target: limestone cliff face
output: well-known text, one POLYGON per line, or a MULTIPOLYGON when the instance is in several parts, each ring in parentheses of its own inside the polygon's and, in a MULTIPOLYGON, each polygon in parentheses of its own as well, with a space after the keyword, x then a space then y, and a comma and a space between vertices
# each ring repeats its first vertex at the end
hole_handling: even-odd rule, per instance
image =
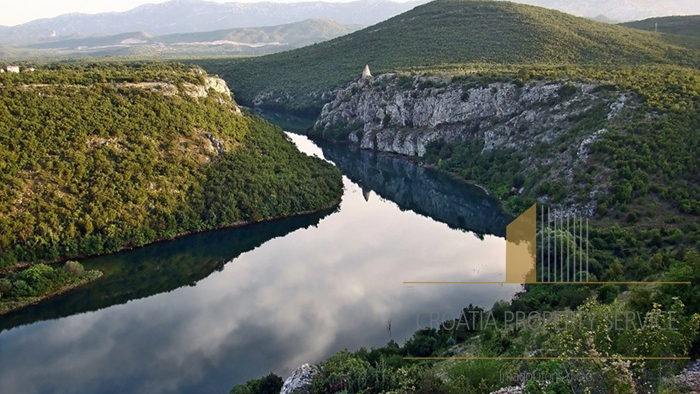
POLYGON ((613 95, 594 84, 533 82, 521 86, 514 83, 493 83, 483 86, 469 86, 438 77, 419 77, 410 79, 389 74, 371 80, 362 79, 337 92, 334 100, 324 106, 321 114, 314 127, 313 133, 331 139, 347 140, 358 143, 363 148, 415 156, 424 154, 428 143, 438 140, 455 142, 478 138, 484 140, 484 149, 505 148, 519 148, 550 141, 566 131, 571 119, 584 116, 602 104, 606 105, 603 116, 612 120, 626 104, 626 95, 613 95))
POLYGON ((203 84, 196 84, 187 82, 177 85, 170 82, 143 82, 133 83, 129 82, 114 84, 114 86, 122 88, 136 88, 156 91, 166 96, 172 96, 180 94, 191 97, 200 98, 208 97, 212 90, 224 97, 219 97, 219 103, 223 105, 229 106, 232 111, 241 115, 241 110, 232 98, 231 92, 224 80, 218 77, 205 75, 203 84))
POLYGON ((189 83, 183 84, 184 94, 193 97, 201 98, 209 96, 210 89, 223 95, 225 99, 220 99, 220 104, 230 103, 233 111, 240 114, 241 112, 239 107, 235 104, 231 98, 231 92, 225 81, 219 77, 209 76, 205 76, 204 85, 197 85, 189 83))
MULTIPOLYGON (((525 157, 520 164, 527 174, 536 174, 544 180, 574 187, 574 176, 587 165, 590 145, 607 132, 609 127, 624 120, 627 109, 636 107, 636 100, 626 94, 594 84, 577 82, 557 82, 535 81, 526 83, 506 82, 481 83, 438 77, 410 77, 387 74, 375 78, 361 79, 336 92, 335 98, 324 106, 322 112, 310 133, 329 140, 357 143, 361 148, 413 156, 423 156, 431 142, 478 142, 482 153, 492 150, 517 152, 525 157)), ((574 213, 590 215, 595 211, 594 194, 608 189, 604 178, 595 180, 596 186, 586 192, 591 198, 589 202, 570 201, 564 205, 574 213)))

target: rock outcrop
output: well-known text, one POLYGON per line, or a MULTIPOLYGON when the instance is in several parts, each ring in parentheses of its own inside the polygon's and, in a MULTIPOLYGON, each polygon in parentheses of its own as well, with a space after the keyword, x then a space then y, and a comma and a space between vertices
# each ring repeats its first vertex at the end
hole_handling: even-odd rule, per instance
POLYGON ((505 148, 519 148, 553 140, 568 131, 566 125, 577 117, 588 115, 602 103, 606 106, 603 117, 612 121, 625 107, 628 96, 612 94, 594 84, 578 83, 533 82, 522 84, 497 82, 482 86, 471 86, 438 77, 399 77, 389 73, 371 80, 361 79, 338 91, 334 100, 325 105, 314 127, 315 134, 333 139, 344 139, 358 143, 363 148, 415 156, 424 154, 430 141, 458 142, 476 138, 484 139, 484 149, 505 148))
POLYGON ((687 389, 690 394, 700 393, 700 361, 695 360, 689 363, 686 367, 680 374, 675 377, 675 382, 679 385, 687 389))
POLYGON ((205 76, 204 85, 185 83, 183 85, 183 94, 193 97, 200 98, 208 97, 211 90, 224 96, 224 98, 219 98, 219 104, 233 104, 230 109, 239 114, 241 113, 240 108, 235 104, 231 98, 231 92, 224 80, 218 77, 210 76, 205 76))
POLYGON ((204 84, 196 84, 188 82, 180 84, 176 84, 168 82, 144 82, 132 83, 130 82, 114 84, 115 87, 124 88, 134 88, 145 89, 159 92, 166 96, 173 96, 178 94, 182 94, 190 97, 201 98, 208 97, 212 90, 224 97, 219 97, 219 103, 229 105, 235 113, 241 114, 240 108, 234 101, 230 90, 224 80, 218 77, 208 75, 204 77, 204 84))
POLYGON ((280 394, 304 394, 309 393, 309 391, 313 377, 320 372, 319 368, 315 365, 304 364, 298 368, 286 379, 280 392, 280 394))
POLYGON ((524 389, 520 386, 507 386, 509 387, 504 387, 496 391, 489 393, 492 394, 522 394, 524 389))

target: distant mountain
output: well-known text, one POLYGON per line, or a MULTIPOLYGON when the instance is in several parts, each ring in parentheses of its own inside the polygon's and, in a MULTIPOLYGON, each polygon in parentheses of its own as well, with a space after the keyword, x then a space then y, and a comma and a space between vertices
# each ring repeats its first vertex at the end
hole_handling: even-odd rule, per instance
POLYGON ((568 0, 513 0, 515 2, 555 9, 575 15, 608 22, 621 22, 637 20, 653 17, 676 15, 687 15, 700 14, 700 1, 696 0, 588 0, 584 1, 568 0))
POLYGON ((148 43, 152 43, 154 37, 147 33, 143 32, 130 32, 116 35, 91 37, 54 41, 50 41, 37 44, 27 45, 27 48, 40 49, 69 49, 90 48, 110 46, 125 46, 131 44, 148 43))
POLYGON ((91 14, 67 14, 52 18, 37 20, 0 30, 0 44, 20 46, 45 41, 54 41, 92 36, 120 34, 126 32, 142 31, 155 36, 178 33, 202 32, 223 29, 270 26, 299 22, 311 18, 330 19, 342 24, 370 25, 406 11, 428 0, 421 0, 399 3, 386 0, 362 0, 345 3, 312 2, 294 3, 219 3, 197 0, 173 0, 165 3, 143 5, 126 12, 91 14))
POLYGON ((614 24, 618 22, 606 16, 601 14, 595 17, 589 18, 590 19, 600 22, 612 24, 614 24))
POLYGON ((249 44, 250 46, 281 45, 288 47, 298 47, 329 40, 360 29, 364 25, 345 25, 334 21, 323 19, 309 19, 301 22, 272 26, 253 28, 241 28, 220 30, 208 32, 190 33, 180 33, 155 37, 154 41, 166 44, 203 44, 215 42, 232 42, 249 44))
POLYGON ((622 24, 622 25, 633 28, 651 31, 656 31, 664 33, 700 37, 700 15, 694 15, 690 16, 680 16, 668 17, 652 18, 639 21, 630 22, 622 24))
POLYGON ((52 41, 29 45, 24 49, 28 56, 112 56, 143 56, 147 57, 170 56, 215 56, 236 54, 243 55, 257 55, 274 53, 326 41, 355 31, 363 27, 358 25, 344 25, 330 20, 310 19, 305 21, 281 25, 253 28, 240 28, 194 33, 183 33, 159 36, 153 36, 144 32, 133 32, 107 36, 80 38, 66 40, 52 41))
POLYGON ((316 45, 267 56, 231 61, 196 62, 210 71, 228 78, 235 90, 238 98, 249 104, 260 93, 273 91, 292 95, 324 90, 341 85, 359 76, 365 64, 369 64, 373 72, 416 71, 462 66, 469 69, 469 64, 579 64, 583 65, 646 64, 650 63, 699 65, 700 52, 682 45, 674 36, 664 35, 598 22, 548 9, 510 2, 471 0, 436 0, 368 28, 316 45))
MULTIPOLYGON (((0 46, 0 58, 3 57, 13 57, 17 55, 16 51, 12 48, 11 48, 0 46)), ((0 65, 1 68, 3 66, 1 65, 0 65)))

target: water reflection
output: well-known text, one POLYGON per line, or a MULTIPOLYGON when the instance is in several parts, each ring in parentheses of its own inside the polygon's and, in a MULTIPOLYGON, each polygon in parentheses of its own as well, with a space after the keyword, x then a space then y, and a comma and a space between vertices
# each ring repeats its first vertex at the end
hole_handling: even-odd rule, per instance
POLYGON ((365 199, 369 200, 372 191, 394 202, 402 209, 411 210, 447 224, 453 228, 471 231, 480 236, 491 234, 504 237, 507 224, 513 219, 502 212, 497 201, 477 187, 454 181, 446 175, 430 169, 422 167, 400 157, 360 149, 355 145, 343 145, 318 142, 327 158, 334 163, 354 182, 361 186, 365 199))
MULTIPOLYGON (((425 216, 441 211, 420 206, 422 200, 434 204, 450 204, 451 198, 420 199, 414 196, 422 181, 418 181, 405 192, 393 195, 368 180, 365 186, 385 197, 365 199, 362 187, 345 177, 345 193, 339 212, 303 222, 249 228, 251 234, 233 236, 215 232, 97 259, 85 264, 108 266, 114 282, 108 289, 88 288, 46 304, 43 318, 76 314, 58 319, 41 321, 0 332, 0 393, 227 393, 231 386, 273 371, 284 376, 303 362, 318 362, 339 349, 382 345, 389 339, 385 327, 388 319, 393 319, 392 337, 401 342, 416 330, 416 317, 421 311, 457 311, 470 303, 490 307, 494 301, 511 297, 520 286, 405 286, 402 281, 425 280, 488 281, 503 279, 505 240, 487 234, 483 239, 425 216), (423 215, 401 209, 388 198, 396 198, 404 209, 414 209, 423 215), (401 198, 411 194, 412 208, 401 198)), ((494 206, 484 206, 463 220, 487 220, 494 206)), ((324 154, 302 137, 292 137, 307 153, 324 154)), ((445 208, 444 212, 471 212, 462 208, 445 208)), ((475 224, 464 227, 484 234, 475 224)), ((32 321, 28 311, 22 322, 32 321)), ((363 162, 354 167, 372 167, 363 162)))
POLYGON ((38 321, 63 317, 79 313, 101 309, 117 304, 173 290, 183 286, 194 286, 196 282, 206 277, 216 270, 222 271, 224 264, 242 253, 253 249, 274 238, 283 236, 298 229, 317 225, 321 219, 331 213, 328 211, 317 214, 267 222, 245 227, 200 233, 166 242, 159 243, 143 248, 85 260, 81 263, 88 269, 97 269, 105 274, 101 279, 77 290, 5 316, 0 321, 0 330, 38 321))

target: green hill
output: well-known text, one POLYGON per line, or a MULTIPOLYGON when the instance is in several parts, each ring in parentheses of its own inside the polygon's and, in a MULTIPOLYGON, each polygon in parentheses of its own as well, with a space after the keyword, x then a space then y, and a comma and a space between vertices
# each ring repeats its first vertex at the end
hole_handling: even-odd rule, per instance
POLYGON ((340 197, 342 186, 339 172, 327 163, 300 153, 279 129, 257 117, 241 112, 228 95, 223 82, 184 66, 153 63, 136 63, 129 65, 46 66, 32 73, 0 74, 0 268, 20 262, 31 262, 107 253, 127 247, 135 247, 184 233, 253 222, 332 207, 340 197))
POLYGON ((623 23, 620 25, 632 28, 650 31, 654 31, 658 28, 658 32, 670 34, 693 36, 700 37, 700 15, 693 15, 691 16, 677 16, 653 18, 637 21, 623 23))
POLYGON ((365 64, 369 64, 373 71, 422 70, 439 67, 478 63, 501 64, 594 64, 599 65, 657 63, 698 64, 700 52, 680 45, 656 34, 598 22, 539 7, 500 1, 436 0, 378 24, 339 38, 319 44, 273 55, 249 59, 196 61, 208 70, 219 74, 230 80, 238 98, 248 103, 259 93, 268 91, 298 93, 324 89, 343 84, 358 77, 365 64))

